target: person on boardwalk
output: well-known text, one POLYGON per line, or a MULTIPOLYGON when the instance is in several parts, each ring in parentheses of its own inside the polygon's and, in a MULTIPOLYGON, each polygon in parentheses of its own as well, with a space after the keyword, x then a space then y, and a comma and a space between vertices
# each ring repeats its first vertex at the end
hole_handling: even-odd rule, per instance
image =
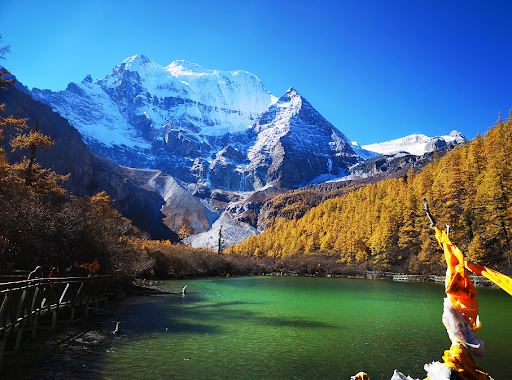
POLYGON ((56 278, 60 277, 60 272, 59 268, 55 266, 51 266, 50 273, 48 277, 54 280, 50 280, 50 282, 54 283, 53 287, 57 287, 57 284, 55 280, 56 278))
POLYGON ((39 278, 43 278, 42 266, 36 266, 36 268, 31 272, 29 274, 27 278, 27 280, 31 280, 39 278))

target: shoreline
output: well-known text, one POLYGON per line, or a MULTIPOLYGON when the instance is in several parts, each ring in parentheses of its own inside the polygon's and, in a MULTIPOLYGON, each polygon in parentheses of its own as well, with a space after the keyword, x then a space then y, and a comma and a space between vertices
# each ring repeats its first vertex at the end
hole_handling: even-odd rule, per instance
POLYGON ((0 371, 0 380, 31 379, 39 379, 38 374, 42 366, 51 366, 52 357, 60 354, 67 355, 73 352, 84 350, 91 350, 101 345, 107 345, 113 336, 112 331, 115 325, 117 314, 115 310, 115 304, 123 303, 125 299, 142 297, 182 295, 182 292, 175 292, 142 285, 130 285, 123 288, 123 292, 112 299, 106 309, 91 310, 88 318, 82 318, 59 326, 53 331, 49 330, 22 345, 17 353, 5 354, 0 371))

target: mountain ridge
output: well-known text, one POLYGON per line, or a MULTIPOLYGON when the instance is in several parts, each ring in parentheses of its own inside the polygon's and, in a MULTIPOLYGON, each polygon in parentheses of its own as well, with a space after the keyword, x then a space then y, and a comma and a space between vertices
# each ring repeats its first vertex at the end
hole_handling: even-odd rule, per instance
POLYGON ((455 130, 453 130, 449 135, 443 136, 436 136, 431 138, 423 134, 414 134, 406 136, 402 138, 391 140, 385 142, 366 145, 362 146, 363 149, 380 154, 386 155, 399 153, 402 152, 415 155, 421 155, 443 147, 448 144, 452 143, 457 144, 464 144, 466 140, 465 136, 461 133, 455 130))
MULTIPOLYGON (((392 142, 399 151, 385 157, 375 152, 376 146, 359 146, 322 116, 293 86, 278 98, 271 94, 256 76, 245 71, 210 70, 183 60, 174 62, 164 67, 140 54, 126 59, 103 78, 95 81, 88 74, 81 83, 70 83, 65 91, 31 90, 33 97, 47 104, 64 116, 79 130, 89 148, 120 165, 125 175, 137 177, 136 184, 160 195, 165 226, 176 232, 184 226, 193 234, 206 234, 218 222, 236 224, 250 234, 257 233, 264 227, 259 221, 259 210, 265 202, 249 201, 254 193, 263 194, 272 187, 278 193, 312 184, 343 179, 365 178, 400 171, 398 165, 417 167, 418 158, 404 158, 406 145, 392 142)), ((456 138, 448 142, 442 137, 430 138, 432 151, 456 142, 456 138)))
POLYGON ((272 95, 256 76, 245 71, 230 72, 206 69, 186 61, 175 61, 164 68, 141 54, 128 58, 113 68, 110 74, 95 82, 88 76, 80 83, 70 83, 65 91, 55 93, 48 90, 32 89, 34 98, 50 105, 80 131, 90 148, 121 165, 146 169, 160 169, 185 182, 237 191, 248 191, 277 183, 281 186, 296 187, 309 183, 321 174, 340 176, 358 159, 346 137, 323 117, 292 87, 278 99, 272 95), (310 157, 300 157, 306 152, 310 157))

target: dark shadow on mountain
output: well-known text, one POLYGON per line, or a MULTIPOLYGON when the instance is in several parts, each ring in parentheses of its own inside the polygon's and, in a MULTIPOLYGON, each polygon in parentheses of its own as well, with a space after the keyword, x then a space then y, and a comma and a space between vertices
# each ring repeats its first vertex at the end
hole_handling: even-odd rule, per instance
MULTIPOLYGON (((147 232, 153 239, 178 241, 177 234, 164 225, 162 220, 165 216, 160 211, 163 200, 157 193, 141 187, 131 178, 125 174, 120 166, 90 150, 83 141, 78 131, 66 120, 48 106, 33 99, 20 84, 5 91, 0 91, 0 104, 5 103, 5 109, 3 116, 11 115, 17 118, 28 118, 27 123, 29 127, 33 126, 38 118, 39 129, 44 135, 49 135, 55 144, 48 152, 44 153, 37 151, 35 160, 44 168, 50 168, 59 174, 64 175, 70 173, 70 179, 63 184, 64 188, 74 195, 78 196, 93 195, 105 190, 115 202, 114 207, 126 217, 132 220, 133 225, 147 232)), ((0 143, 5 148, 9 162, 13 163, 20 160, 26 152, 17 151, 13 153, 8 145, 11 137, 18 132, 12 128, 4 127, 3 132, 5 138, 0 143)))

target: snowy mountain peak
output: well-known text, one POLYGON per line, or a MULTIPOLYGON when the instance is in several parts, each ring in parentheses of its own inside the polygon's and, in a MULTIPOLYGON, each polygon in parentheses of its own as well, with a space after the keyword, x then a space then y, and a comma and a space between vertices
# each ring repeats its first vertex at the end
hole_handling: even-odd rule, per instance
POLYGON ((93 80, 90 74, 88 74, 82 81, 83 84, 88 83, 92 83, 93 81, 93 80))
POLYGON ((466 140, 465 136, 461 133, 455 130, 453 130, 448 136, 455 139, 458 142, 462 143, 466 142, 466 140))
POLYGON ((420 156, 426 153, 443 147, 448 144, 462 144, 466 142, 465 136, 461 133, 454 130, 447 136, 436 136, 431 138, 423 134, 414 134, 401 138, 381 143, 367 145, 361 146, 364 150, 380 154, 391 155, 401 152, 420 156))
POLYGON ((302 98, 301 94, 296 90, 292 87, 290 87, 278 100, 278 102, 288 102, 292 99, 301 100, 302 98))
POLYGON ((269 166, 266 179, 267 183, 277 181, 288 186, 293 183, 307 183, 324 180, 342 175, 347 172, 348 167, 360 160, 353 151, 347 138, 321 115, 310 103, 292 87, 284 94, 261 115, 250 129, 256 133, 257 137, 253 145, 248 150, 247 155, 252 165, 269 166))
MULTIPOLYGON (((49 105, 79 130, 86 143, 95 150, 122 165, 152 168, 168 164, 170 174, 187 172, 182 178, 188 181, 195 181, 194 169, 189 173, 185 168, 196 168, 211 160, 212 156, 226 145, 228 133, 241 133, 247 131, 259 115, 265 111, 276 99, 256 76, 245 71, 233 71, 210 70, 184 60, 175 61, 165 67, 158 64, 141 54, 127 58, 102 79, 94 81, 88 76, 78 83, 70 83, 64 91, 56 92, 34 89, 31 96, 49 105)), ((201 173, 207 173, 201 168, 201 173)))
POLYGON ((139 63, 146 64, 152 62, 149 58, 142 54, 137 54, 133 56, 126 58, 122 63, 126 65, 127 66, 133 64, 141 64, 139 63))
POLYGON ((219 70, 209 70, 202 67, 197 64, 188 61, 182 60, 176 60, 164 68, 169 72, 176 77, 183 75, 191 75, 212 74, 216 74, 219 70))
POLYGON ((298 114, 302 107, 304 98, 296 91, 291 86, 285 93, 269 106, 267 110, 258 117, 258 119, 252 128, 258 132, 271 128, 275 130, 275 136, 283 136, 288 132, 291 125, 290 121, 292 117, 298 114))
POLYGON ((291 86, 277 101, 277 107, 281 108, 285 108, 292 112, 297 112, 302 105, 303 101, 303 97, 291 86))
POLYGON ((141 66, 144 67, 153 63, 150 59, 145 56, 141 54, 138 54, 131 57, 129 57, 124 60, 120 66, 123 70, 135 71, 139 71, 141 68, 141 66))

